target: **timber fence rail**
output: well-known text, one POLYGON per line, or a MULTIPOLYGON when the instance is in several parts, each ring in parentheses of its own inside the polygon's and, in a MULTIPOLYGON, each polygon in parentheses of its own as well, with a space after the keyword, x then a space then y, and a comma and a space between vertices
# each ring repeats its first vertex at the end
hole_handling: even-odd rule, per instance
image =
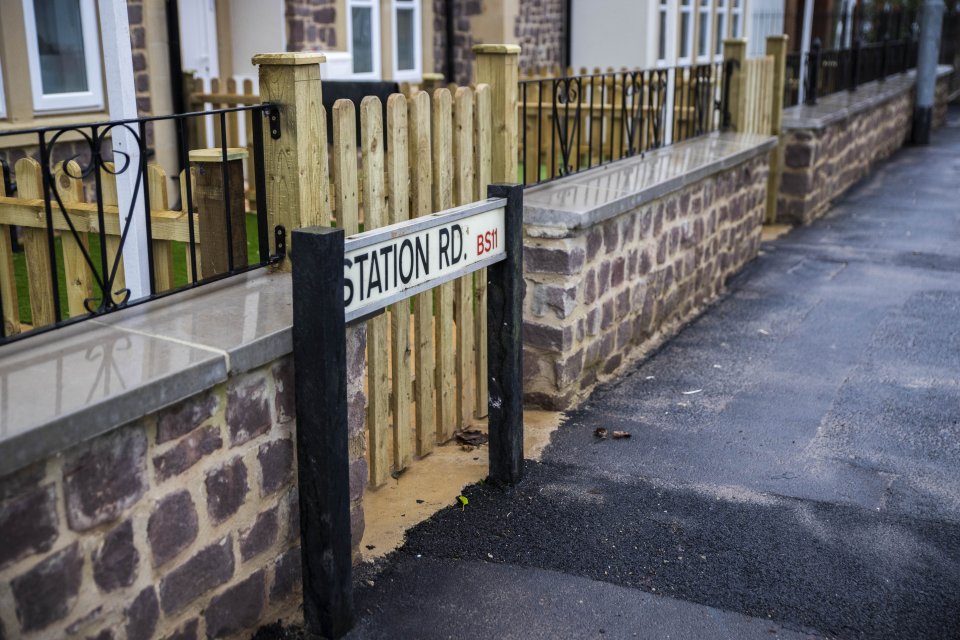
MULTIPOLYGON (((1 344, 16 339, 276 262, 280 257, 271 248, 265 201, 255 200, 249 214, 244 195, 243 158, 262 158, 264 120, 273 113, 267 104, 198 113, 0 133, 34 139, 38 156, 18 159, 0 189, 0 301, 3 318, 1 344), (160 166, 148 163, 148 142, 155 124, 172 120, 177 132, 182 170, 179 182, 179 210, 170 205, 170 194, 178 192, 160 166), (231 118, 248 117, 252 120, 251 151, 226 146, 226 136, 221 135, 219 148, 193 149, 188 142, 188 130, 202 119, 212 119, 221 133, 227 129, 231 118), (133 296, 125 280, 131 228, 136 220, 146 232, 148 289, 139 297, 133 296), (117 180, 134 178, 130 202, 119 201, 117 180), (121 137, 133 142, 122 150, 114 142, 121 137)), ((262 183, 263 174, 254 170, 249 180, 262 183)))

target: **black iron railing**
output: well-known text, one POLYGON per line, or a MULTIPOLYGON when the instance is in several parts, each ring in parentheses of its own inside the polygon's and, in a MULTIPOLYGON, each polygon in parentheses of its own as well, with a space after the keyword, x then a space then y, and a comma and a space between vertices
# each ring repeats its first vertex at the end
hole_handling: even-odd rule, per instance
POLYGON ((520 124, 520 179, 525 185, 545 182, 643 153, 649 150, 717 130, 723 125, 723 90, 721 62, 700 65, 646 70, 630 70, 526 80, 519 82, 520 124))
POLYGON ((278 262, 284 251, 282 229, 269 229, 264 173, 264 119, 269 117, 270 135, 278 135, 277 110, 269 105, 254 105, 177 115, 5 132, 1 136, 18 136, 18 162, 4 161, 5 189, 0 195, 0 252, 12 256, 6 264, 0 264, 2 329, 0 344, 278 262), (154 137, 175 136, 180 175, 168 179, 160 168, 150 164, 154 137), (140 228, 146 237, 136 248, 146 252, 145 286, 130 285, 124 255, 131 255, 131 229, 140 228), (254 112, 247 141, 238 143, 237 121, 242 112, 254 112), (212 132, 218 146, 204 150, 190 149, 197 132, 212 132), (166 204, 180 200, 177 208, 166 204), (277 239, 271 251, 271 235, 277 239))

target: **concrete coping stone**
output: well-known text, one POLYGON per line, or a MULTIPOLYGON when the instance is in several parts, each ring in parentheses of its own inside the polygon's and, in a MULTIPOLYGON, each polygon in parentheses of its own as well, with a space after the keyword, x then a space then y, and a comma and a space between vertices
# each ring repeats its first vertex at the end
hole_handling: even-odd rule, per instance
MULTIPOLYGON (((883 81, 874 81, 860 86, 854 91, 842 91, 819 98, 816 105, 798 105, 784 109, 782 127, 784 131, 803 129, 808 130, 821 130, 855 115, 875 108, 911 90, 915 84, 915 71, 911 70, 903 74, 889 77, 883 81)), ((952 73, 954 69, 949 65, 938 65, 936 77, 940 79, 952 73)))
POLYGON ((260 269, 13 343, 0 350, 0 477, 222 383, 230 376, 264 365, 292 352, 292 288, 290 274, 260 269))
POLYGON ((529 189, 524 193, 524 221, 529 237, 553 237, 564 232, 585 229, 767 152, 777 144, 777 137, 724 132, 706 135, 596 168, 529 189))

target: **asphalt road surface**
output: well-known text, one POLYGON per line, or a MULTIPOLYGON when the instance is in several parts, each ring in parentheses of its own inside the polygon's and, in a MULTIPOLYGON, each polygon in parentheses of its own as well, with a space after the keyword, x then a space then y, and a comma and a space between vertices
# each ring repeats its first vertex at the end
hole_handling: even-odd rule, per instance
POLYGON ((359 638, 960 638, 960 111, 954 109, 949 127, 935 133, 932 146, 904 149, 840 201, 826 218, 763 246, 763 254, 729 284, 729 294, 657 352, 568 416, 539 463, 528 463, 526 480, 510 490, 481 484, 467 489, 468 508, 448 508, 409 533, 407 542, 357 594, 359 638), (630 431, 630 440, 595 439, 596 427, 630 431))

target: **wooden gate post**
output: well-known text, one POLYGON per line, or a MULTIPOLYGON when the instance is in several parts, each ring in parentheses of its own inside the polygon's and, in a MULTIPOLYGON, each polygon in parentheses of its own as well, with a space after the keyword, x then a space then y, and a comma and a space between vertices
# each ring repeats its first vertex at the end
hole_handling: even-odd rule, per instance
POLYGON ((352 628, 354 616, 353 607, 349 473, 346 338, 344 306, 344 230, 313 227, 296 231, 293 235, 299 249, 293 257, 293 344, 297 425, 296 429, 304 615, 307 633, 330 638, 339 638, 352 628))
POLYGON ((732 38, 723 40, 724 73, 730 75, 725 79, 728 89, 725 107, 730 116, 729 127, 735 131, 742 131, 745 123, 746 113, 746 94, 745 87, 746 69, 745 64, 747 58, 746 54, 747 40, 743 38, 732 38))
POLYGON ((472 47, 476 57, 476 84, 490 84, 493 117, 491 182, 512 184, 523 179, 518 176, 518 156, 519 150, 518 127, 518 94, 520 45, 484 44, 472 47))
POLYGON ((286 232, 286 255, 280 269, 290 271, 293 248, 290 235, 293 229, 314 225, 329 226, 331 217, 327 164, 326 119, 322 104, 320 64, 327 59, 320 53, 289 53, 257 54, 251 62, 259 67, 260 94, 263 101, 278 106, 280 137, 275 139, 271 133, 276 123, 272 122, 264 130, 264 167, 267 207, 272 226, 282 225, 286 232))
POLYGON ((522 199, 523 185, 492 184, 487 190, 490 198, 506 198, 504 238, 507 258, 487 268, 488 330, 487 338, 489 395, 488 402, 489 476, 492 480, 513 485, 523 477, 523 432, 522 341, 521 337, 523 294, 522 255, 522 199))
MULTIPOLYGON (((767 36, 766 45, 766 54, 772 56, 774 69, 772 86, 771 127, 770 134, 779 137, 782 129, 783 106, 785 83, 785 63, 788 50, 789 36, 785 35, 767 36)), ((779 190, 782 170, 781 166, 782 150, 778 142, 771 153, 767 192, 766 215, 766 223, 771 224, 776 222, 777 198, 779 190)))

